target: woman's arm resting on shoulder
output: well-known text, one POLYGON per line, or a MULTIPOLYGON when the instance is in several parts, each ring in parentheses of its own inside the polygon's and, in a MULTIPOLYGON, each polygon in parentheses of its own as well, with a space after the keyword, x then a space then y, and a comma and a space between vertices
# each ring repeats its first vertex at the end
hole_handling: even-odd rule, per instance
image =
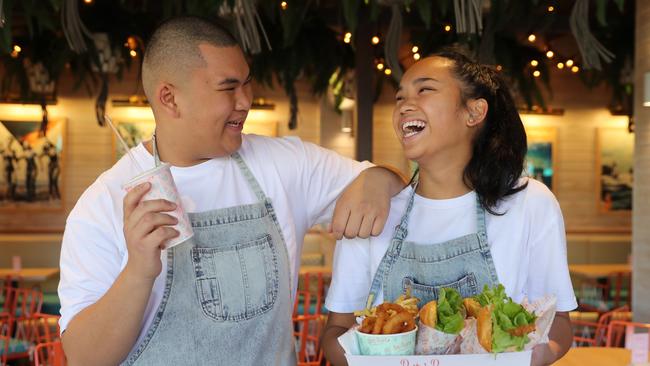
POLYGON ((350 329, 356 323, 354 314, 350 313, 340 313, 330 312, 328 316, 328 320, 323 333, 321 342, 326 359, 334 366, 347 366, 347 361, 344 355, 344 352, 338 341, 338 337, 340 336, 350 329))
POLYGON ((403 176, 396 170, 387 167, 376 166, 367 169, 360 173, 358 177, 347 186, 336 203, 332 220, 332 232, 337 239, 358 237, 366 238, 371 235, 376 236, 380 234, 388 217, 391 198, 402 190, 406 184, 403 176))
POLYGON ((556 312, 549 334, 549 343, 541 344, 534 347, 531 362, 531 366, 536 366, 549 365, 564 356, 571 346, 573 339, 573 333, 568 312, 556 312))

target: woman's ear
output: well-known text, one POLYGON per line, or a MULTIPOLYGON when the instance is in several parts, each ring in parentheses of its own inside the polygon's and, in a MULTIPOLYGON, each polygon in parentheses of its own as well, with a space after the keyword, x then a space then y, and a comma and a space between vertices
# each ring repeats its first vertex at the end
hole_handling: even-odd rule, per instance
POLYGON ((487 115, 488 109, 488 104, 486 100, 482 98, 469 100, 467 104, 468 115, 467 126, 469 127, 473 127, 477 126, 482 123, 485 119, 487 115))
POLYGON ((156 91, 156 96, 160 105, 162 112, 173 118, 177 118, 181 115, 177 104, 175 98, 175 88, 172 84, 164 82, 160 84, 156 91))

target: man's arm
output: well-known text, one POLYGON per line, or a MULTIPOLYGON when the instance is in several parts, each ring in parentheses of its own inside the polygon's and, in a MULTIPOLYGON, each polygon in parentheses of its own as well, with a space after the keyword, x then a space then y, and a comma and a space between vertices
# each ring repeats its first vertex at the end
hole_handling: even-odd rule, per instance
POLYGON ((358 237, 366 238, 371 235, 376 236, 382 232, 388 216, 391 198, 402 190, 406 184, 405 178, 396 170, 387 167, 375 166, 362 171, 344 190, 336 203, 332 220, 332 233, 337 239, 358 237))
POLYGON ((62 336, 63 347, 70 365, 116 365, 124 360, 135 343, 140 332, 145 311, 155 279, 160 273, 162 266, 160 258, 162 245, 168 240, 178 235, 177 231, 168 226, 176 224, 176 219, 162 212, 174 210, 175 204, 162 200, 140 201, 150 188, 150 184, 146 183, 136 187, 127 194, 124 200, 124 230, 129 256, 128 262, 111 287, 97 302, 81 311, 71 320, 62 336))
POLYGON ((532 356, 531 365, 534 366, 543 366, 550 365, 557 360, 566 354, 571 346, 573 339, 573 333, 568 312, 557 312, 553 321, 549 334, 549 343, 540 344, 534 347, 532 356))

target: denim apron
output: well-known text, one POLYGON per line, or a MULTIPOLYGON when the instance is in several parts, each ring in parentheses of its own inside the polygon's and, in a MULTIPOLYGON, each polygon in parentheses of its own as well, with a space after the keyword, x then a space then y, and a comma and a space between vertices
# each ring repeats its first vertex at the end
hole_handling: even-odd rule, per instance
MULTIPOLYGON (((372 283, 367 304, 371 306, 383 287, 384 302, 393 301, 409 289, 411 295, 420 299, 419 308, 431 300, 437 300, 439 290, 444 287, 457 289, 463 298, 476 295, 482 291, 484 285, 493 286, 499 283, 487 240, 485 211, 476 199, 477 233, 470 234, 441 243, 417 243, 406 241, 409 217, 413 206, 417 183, 416 183, 409 197, 406 210, 394 232, 390 245, 380 263, 372 283)), ((435 220, 435 216, 430 218, 418 218, 418 224, 426 224, 426 220, 435 220)))
MULTIPOLYGON (((123 364, 129 365, 296 365, 291 315, 292 305, 290 293, 290 266, 286 247, 277 218, 270 200, 264 193, 244 161, 237 152, 230 156, 238 165, 259 202, 252 204, 188 214, 194 233, 192 238, 168 250, 166 281, 163 297, 151 326, 142 342, 123 364)), ((153 138, 154 158, 159 165, 155 142, 153 138)))

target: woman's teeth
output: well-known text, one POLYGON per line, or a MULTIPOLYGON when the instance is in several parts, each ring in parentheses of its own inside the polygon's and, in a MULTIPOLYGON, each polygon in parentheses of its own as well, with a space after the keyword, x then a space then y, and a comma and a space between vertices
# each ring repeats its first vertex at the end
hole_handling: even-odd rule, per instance
POLYGON ((241 123, 243 121, 229 121, 231 122, 227 122, 227 125, 235 127, 238 127, 241 123))
POLYGON ((426 126, 425 122, 417 120, 415 121, 410 121, 406 122, 402 125, 402 129, 404 133, 403 137, 410 137, 415 135, 422 131, 425 127, 426 126))

